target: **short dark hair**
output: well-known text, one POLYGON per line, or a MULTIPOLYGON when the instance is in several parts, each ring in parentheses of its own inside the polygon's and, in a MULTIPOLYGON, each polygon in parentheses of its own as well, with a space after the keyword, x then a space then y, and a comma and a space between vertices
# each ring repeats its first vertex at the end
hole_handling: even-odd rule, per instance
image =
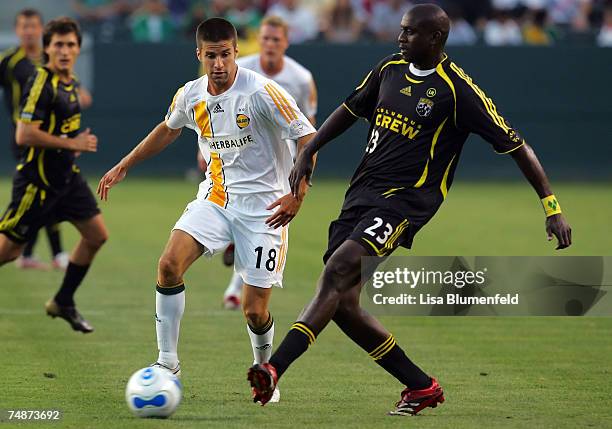
POLYGON ((55 19, 48 22, 45 26, 43 34, 43 47, 45 48, 49 46, 53 35, 58 34, 63 35, 71 33, 75 33, 78 41, 78 45, 81 46, 82 40, 82 34, 78 23, 74 19, 67 17, 60 17, 55 19))
POLYGON ((230 22, 222 18, 215 17, 205 20, 198 25, 196 33, 196 42, 199 47, 202 41, 217 42, 227 40, 232 40, 235 47, 237 43, 237 30, 230 22))
POLYGON ((36 17, 39 19, 41 24, 43 23, 43 19, 42 15, 38 10, 31 8, 27 8, 20 10, 15 16, 14 25, 16 25, 19 17, 29 18, 36 17))

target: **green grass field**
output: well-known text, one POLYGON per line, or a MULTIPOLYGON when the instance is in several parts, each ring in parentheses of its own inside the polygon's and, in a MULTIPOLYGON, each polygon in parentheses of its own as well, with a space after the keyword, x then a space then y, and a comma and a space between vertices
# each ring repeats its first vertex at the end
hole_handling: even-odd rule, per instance
MULTIPOLYGON (((130 373, 156 360, 154 313, 156 262, 173 224, 197 190, 195 185, 179 181, 148 181, 130 178, 111 193, 111 201, 101 206, 112 237, 98 257, 77 296, 78 307, 97 329, 91 336, 72 332, 64 321, 48 319, 42 307, 62 279, 59 272, 23 272, 10 265, 0 269, 1 296, 0 305, 0 409, 60 409, 65 413, 60 424, 24 423, 17 427, 123 428, 260 427, 414 427, 425 428, 528 427, 612 427, 612 318, 431 318, 387 317, 382 319, 414 361, 440 380, 448 402, 415 418, 385 417, 402 388, 332 325, 321 335, 314 346, 288 371, 282 381, 282 403, 263 408, 252 404, 245 376, 252 357, 242 314, 221 310, 221 296, 231 272, 218 259, 197 261, 187 275, 187 306, 181 329, 180 354, 185 390, 183 404, 170 420, 140 420, 131 416, 124 402, 124 387, 130 373)), ((527 184, 455 184, 438 216, 416 236, 413 255, 555 255, 554 245, 545 240, 543 213, 537 197, 527 184)), ((328 223, 336 216, 343 197, 345 183, 317 181, 292 227, 284 290, 275 290, 271 304, 277 327, 277 344, 313 292, 325 246, 328 223)), ((573 228, 574 245, 562 255, 608 255, 612 253, 612 194, 610 184, 556 184, 555 191, 573 228)), ((0 206, 8 203, 10 183, 0 180, 0 206)), ((76 236, 69 224, 63 227, 66 246, 74 243, 76 236)), ((36 251, 41 258, 49 259, 44 238, 36 251)))

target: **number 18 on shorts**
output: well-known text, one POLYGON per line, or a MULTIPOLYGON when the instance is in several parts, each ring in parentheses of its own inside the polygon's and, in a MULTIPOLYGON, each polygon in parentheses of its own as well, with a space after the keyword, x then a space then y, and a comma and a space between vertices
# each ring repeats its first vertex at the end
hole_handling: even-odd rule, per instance
POLYGON ((282 287, 283 272, 286 260, 288 241, 288 228, 284 227, 276 229, 269 228, 265 223, 267 217, 248 217, 235 213, 229 209, 220 207, 211 201, 196 199, 188 204, 186 209, 175 225, 173 229, 184 231, 205 247, 205 256, 211 256, 222 251, 232 242, 235 246, 234 270, 243 278, 244 283, 257 287, 268 288, 274 286, 282 287))

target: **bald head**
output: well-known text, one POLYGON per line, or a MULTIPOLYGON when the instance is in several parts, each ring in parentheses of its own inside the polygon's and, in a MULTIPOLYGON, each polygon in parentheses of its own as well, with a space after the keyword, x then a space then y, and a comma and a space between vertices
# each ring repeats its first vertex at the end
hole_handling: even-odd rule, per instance
POLYGON ((421 30, 426 31, 432 34, 436 32, 440 32, 442 44, 444 44, 448 35, 450 28, 450 21, 448 16, 444 10, 435 4, 420 4, 422 5, 417 5, 410 9, 404 16, 413 25, 421 30))
POLYGON ((436 5, 432 4, 423 4, 412 7, 403 17, 401 23, 401 31, 398 40, 402 54, 406 60, 414 62, 418 64, 419 62, 430 63, 441 57, 447 39, 450 27, 450 22, 448 16, 445 11, 436 5))

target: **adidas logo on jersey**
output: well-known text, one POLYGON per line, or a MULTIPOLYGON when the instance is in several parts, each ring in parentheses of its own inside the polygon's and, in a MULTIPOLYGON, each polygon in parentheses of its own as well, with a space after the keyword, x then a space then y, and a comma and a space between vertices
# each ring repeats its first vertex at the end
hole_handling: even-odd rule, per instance
POLYGON ((224 111, 220 104, 217 104, 213 110, 212 113, 219 113, 224 112, 224 111))
POLYGON ((411 85, 400 90, 400 94, 401 93, 404 95, 409 96, 413 95, 411 93, 411 85))

